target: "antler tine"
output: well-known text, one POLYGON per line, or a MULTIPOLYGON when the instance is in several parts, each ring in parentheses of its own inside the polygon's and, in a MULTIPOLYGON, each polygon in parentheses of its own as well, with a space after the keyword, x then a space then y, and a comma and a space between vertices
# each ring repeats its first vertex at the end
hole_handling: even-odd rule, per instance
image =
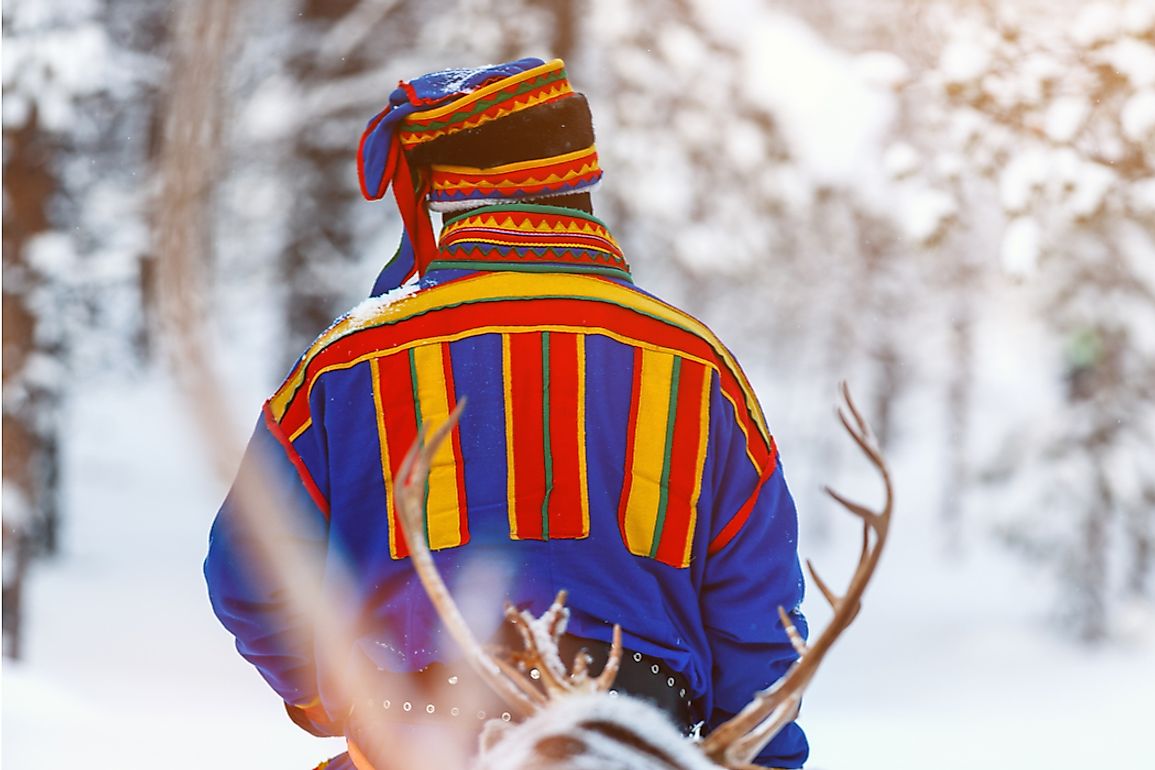
POLYGON ((527 614, 509 605, 506 611, 506 617, 514 626, 521 636, 528 664, 537 669, 541 676, 541 681, 550 696, 567 693, 570 689, 563 666, 557 654, 556 642, 551 655, 539 645, 537 635, 532 627, 532 618, 527 614))
POLYGON ((803 642, 785 610, 779 607, 780 617, 787 634, 799 657, 783 677, 761 692, 737 715, 713 731, 701 744, 702 750, 715 762, 733 770, 747 767, 753 758, 782 728, 795 718, 804 692, 831 646, 856 617, 860 609, 862 596, 872 576, 886 541, 893 504, 893 492, 888 467, 868 425, 851 398, 848 387, 843 382, 841 390, 849 415, 840 407, 838 416, 846 430, 882 476, 885 491, 883 506, 878 512, 849 500, 833 490, 827 489, 832 498, 863 521, 863 544, 858 563, 844 594, 838 595, 821 579, 811 563, 807 562, 812 579, 835 612, 830 623, 810 645, 803 642))
POLYGON ((806 653, 808 648, 797 628, 790 619, 784 608, 780 605, 778 608, 779 617, 782 624, 795 651, 800 657, 806 653))
POLYGON ((831 606, 835 607, 840 598, 837 594, 834 593, 820 576, 813 564, 808 558, 806 564, 810 575, 815 584, 831 606))
MULTIPOLYGON (((871 436, 871 430, 867 422, 857 407, 851 394, 847 383, 844 379, 839 386, 840 392, 846 405, 854 418, 855 422, 858 427, 857 433, 864 436, 871 436)), ((841 406, 837 409, 841 414, 841 406)))
POLYGON ((465 404, 465 399, 461 399, 446 421, 433 434, 428 443, 424 442, 424 430, 409 450, 400 467, 394 491, 398 515, 410 552, 411 562, 442 622, 464 652, 470 665, 485 682, 506 701, 509 706, 524 717, 538 711, 538 704, 530 693, 535 687, 523 677, 515 677, 486 651, 478 641, 461 614, 433 561, 424 531, 423 510, 424 489, 434 454, 457 423, 465 404))
POLYGON ((611 648, 602 672, 595 681, 595 692, 605 692, 611 688, 619 670, 623 652, 622 645, 622 633, 620 625, 615 624, 612 639, 611 648))
MULTIPOLYGON (((491 658, 504 674, 511 679, 516 681, 523 678, 524 674, 512 663, 508 662, 500 657, 495 656, 491 658)), ((539 707, 543 707, 547 705, 549 701, 548 697, 536 688, 525 690, 526 695, 539 707)))

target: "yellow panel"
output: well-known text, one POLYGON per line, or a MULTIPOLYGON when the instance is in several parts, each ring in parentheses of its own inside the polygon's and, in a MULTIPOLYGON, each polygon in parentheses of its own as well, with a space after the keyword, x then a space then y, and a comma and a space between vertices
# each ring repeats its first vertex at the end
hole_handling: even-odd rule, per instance
POLYGON ((632 478, 625 520, 626 537, 631 553, 650 556, 661 498, 661 478, 666 455, 666 439, 674 355, 646 350, 642 352, 640 392, 631 469, 632 478))
MULTIPOLYGON (((431 462, 427 508, 427 523, 430 547, 435 550, 461 545, 461 509, 458 497, 457 469, 452 440, 446 440, 438 449, 431 462)), ((445 374, 444 345, 428 345, 413 349, 421 422, 428 433, 446 421, 450 412, 445 374)))

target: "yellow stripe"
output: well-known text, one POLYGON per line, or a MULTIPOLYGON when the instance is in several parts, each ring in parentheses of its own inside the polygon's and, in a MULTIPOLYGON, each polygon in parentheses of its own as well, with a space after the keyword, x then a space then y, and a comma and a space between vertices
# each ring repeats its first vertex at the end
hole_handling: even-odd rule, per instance
POLYGON ((565 63, 560 59, 555 59, 519 74, 502 79, 463 96, 458 99, 436 108, 422 111, 416 114, 415 120, 419 120, 423 123, 430 122, 460 110, 463 106, 482 99, 488 95, 554 70, 563 68, 565 63))
MULTIPOLYGON (((686 330, 705 339, 736 378, 745 395, 746 404, 734 406, 751 414, 764 442, 770 444, 770 434, 752 388, 735 359, 708 328, 696 319, 652 297, 618 284, 584 275, 496 272, 482 274, 418 292, 385 307, 373 319, 346 319, 337 323, 314 342, 302 362, 269 401, 275 419, 280 420, 293 396, 303 383, 307 363, 327 346, 347 335, 371 326, 398 321, 438 308, 486 297, 502 297, 516 299, 555 295, 582 299, 607 300, 636 311, 648 314, 686 330)), ((474 330, 460 336, 473 335, 474 330)))
POLYGON ((589 492, 588 487, 588 471, 586 449, 586 373, 585 334, 580 334, 576 336, 577 354, 577 416, 576 423, 578 454, 578 462, 580 499, 582 515, 582 532, 581 537, 588 537, 590 524, 589 492))
POLYGON ((427 124, 422 125, 402 123, 397 133, 403 147, 407 149, 443 136, 459 133, 555 99, 573 92, 569 83, 565 80, 554 83, 545 90, 537 89, 528 96, 505 100, 502 106, 492 105, 497 108, 493 113, 489 111, 492 107, 481 110, 471 118, 459 123, 449 124, 437 129, 430 128, 427 124))
POLYGON ((509 524, 509 529, 512 539, 520 539, 515 513, 516 505, 513 409, 512 403, 511 351, 509 334, 502 334, 502 362, 504 401, 505 434, 507 463, 507 512, 509 524))
POLYGON ((497 173, 505 173, 571 161, 595 153, 595 146, 591 145, 587 148, 543 159, 534 159, 486 168, 434 164, 430 167, 435 171, 466 175, 497 173))
POLYGON ((631 553, 647 556, 651 553, 660 501, 662 473, 665 459, 667 426, 672 383, 673 355, 642 351, 639 405, 635 429, 634 450, 630 470, 632 477, 625 519, 626 538, 631 553))
MULTIPOLYGON (((427 510, 427 524, 430 548, 436 550, 460 545, 460 502, 458 498, 457 467, 452 440, 446 440, 439 448, 431 461, 427 510)), ((422 423, 430 431, 445 422, 450 412, 445 371, 444 352, 442 344, 433 344, 415 348, 413 352, 416 370, 418 399, 422 423)))
POLYGON ((394 498, 394 489, 388 445, 386 434, 385 417, 382 401, 380 378, 377 366, 371 364, 370 368, 380 451, 380 462, 388 504, 386 512, 388 525, 390 556, 394 559, 399 559, 397 539, 397 534, 393 526, 394 498))
MULTIPOLYGON (((558 325, 524 326, 491 325, 475 327, 450 335, 425 338, 387 349, 372 352, 351 360, 332 365, 318 371, 309 386, 306 396, 311 395, 312 385, 326 372, 348 369, 370 360, 419 346, 439 342, 452 342, 486 333, 503 334, 535 331, 542 332, 566 332, 580 334, 597 334, 649 351, 669 353, 706 366, 713 372, 718 372, 719 368, 715 362, 705 360, 677 349, 669 348, 627 336, 603 327, 558 325)), ((723 391, 721 395, 737 410, 745 408, 723 391)), ((760 472, 761 468, 747 450, 751 461, 760 472)), ((745 434, 745 427, 740 422, 738 428, 745 434)))
POLYGON ((699 444, 697 452, 697 459, 694 476, 695 481, 690 502, 690 508, 691 512, 685 549, 681 566, 686 567, 690 563, 693 544, 693 535, 696 529, 697 512, 702 486, 703 471, 707 450, 709 426, 709 405, 712 376, 712 372, 708 371, 704 375, 699 408, 699 444))

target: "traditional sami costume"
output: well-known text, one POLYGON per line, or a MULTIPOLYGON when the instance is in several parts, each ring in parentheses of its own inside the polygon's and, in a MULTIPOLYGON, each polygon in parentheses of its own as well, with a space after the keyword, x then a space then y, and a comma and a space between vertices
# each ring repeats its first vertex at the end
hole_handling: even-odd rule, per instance
MULTIPOLYGON (((407 227, 402 249, 379 278, 375 296, 337 321, 310 346, 263 409, 242 470, 259 465, 290 493, 306 516, 292 536, 320 556, 319 585, 335 585, 339 574, 352 575, 345 632, 359 639, 349 656, 384 672, 413 672, 458 658, 407 560, 408 548, 396 518, 394 484, 400 461, 423 427, 439 425, 462 399, 469 400, 458 427, 436 456, 427 489, 426 533, 441 573, 459 590, 478 563, 501 567, 509 600, 540 614, 561 588, 569 591, 570 632, 578 638, 609 641, 613 623, 621 624, 627 654, 660 664, 709 728, 741 709, 756 691, 780 677, 796 657, 777 616, 783 605, 803 633, 801 573, 796 553, 796 516, 775 446, 754 393, 734 358, 706 325, 634 286, 626 260, 605 224, 576 209, 517 202, 590 187, 601 177, 593 148, 506 169, 408 168, 406 144, 556 99, 570 90, 560 61, 524 60, 495 68, 436 74, 401 85, 387 110, 370 122, 359 155, 363 189, 373 199, 393 184, 407 227), (434 243, 424 202, 452 210, 456 201, 490 204, 451 216, 434 243), (416 273, 417 283, 388 293, 416 273)), ((349 704, 338 702, 331 672, 313 657, 311 639, 333 632, 292 613, 282 593, 251 571, 254 533, 239 522, 237 495, 230 495, 217 515, 205 568, 214 609, 245 655, 280 695, 297 721, 315 733, 339 735, 349 704)), ((790 724, 757 760, 778 767, 801 767, 808 750, 800 728, 790 724)))

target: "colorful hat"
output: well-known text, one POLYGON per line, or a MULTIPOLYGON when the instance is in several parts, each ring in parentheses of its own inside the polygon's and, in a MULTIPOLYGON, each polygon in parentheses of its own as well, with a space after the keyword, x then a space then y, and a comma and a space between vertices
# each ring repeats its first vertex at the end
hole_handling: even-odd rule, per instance
POLYGON ((482 168, 460 165, 440 165, 412 168, 407 155, 428 142, 482 126, 520 112, 574 96, 562 60, 527 59, 475 69, 455 69, 428 74, 401 84, 390 96, 389 105, 368 123, 358 149, 358 174, 363 195, 370 200, 382 199, 391 185, 406 231, 397 254, 382 272, 372 293, 379 294, 401 285, 428 264, 436 254, 436 243, 427 208, 450 211, 507 201, 567 194, 590 189, 602 178, 594 146, 560 155, 482 168))

